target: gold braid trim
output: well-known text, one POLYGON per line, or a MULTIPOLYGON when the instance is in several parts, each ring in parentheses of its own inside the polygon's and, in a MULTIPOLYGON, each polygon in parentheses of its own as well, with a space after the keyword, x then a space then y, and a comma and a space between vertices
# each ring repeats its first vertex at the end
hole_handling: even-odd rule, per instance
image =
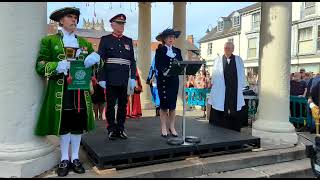
POLYGON ((51 76, 55 73, 54 68, 55 70, 55 64, 52 62, 47 62, 45 66, 45 72, 44 76, 49 78, 51 76))

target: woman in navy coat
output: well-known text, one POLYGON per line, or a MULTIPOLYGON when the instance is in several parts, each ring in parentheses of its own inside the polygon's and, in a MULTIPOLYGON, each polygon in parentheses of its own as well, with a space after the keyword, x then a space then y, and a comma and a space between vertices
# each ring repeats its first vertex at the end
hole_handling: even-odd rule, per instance
POLYGON ((155 65, 158 72, 158 77, 157 84, 160 101, 160 109, 161 131, 161 137, 168 137, 168 130, 172 136, 177 137, 178 135, 175 129, 176 104, 179 86, 179 76, 173 76, 167 75, 174 61, 183 61, 181 54, 181 50, 173 46, 175 41, 179 36, 181 32, 179 31, 175 31, 172 29, 166 29, 156 37, 157 40, 162 42, 164 45, 160 47, 156 50, 155 59, 155 65), (169 122, 169 127, 167 130, 167 122, 169 122))

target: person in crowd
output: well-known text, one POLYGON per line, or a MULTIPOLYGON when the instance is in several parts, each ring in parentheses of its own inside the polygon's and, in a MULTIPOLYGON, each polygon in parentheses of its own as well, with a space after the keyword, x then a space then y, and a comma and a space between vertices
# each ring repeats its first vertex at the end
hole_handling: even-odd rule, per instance
POLYGON ((136 73, 136 86, 134 89, 134 94, 130 96, 128 96, 127 111, 127 118, 139 118, 142 116, 142 112, 140 96, 141 92, 143 91, 140 76, 137 68, 136 73))

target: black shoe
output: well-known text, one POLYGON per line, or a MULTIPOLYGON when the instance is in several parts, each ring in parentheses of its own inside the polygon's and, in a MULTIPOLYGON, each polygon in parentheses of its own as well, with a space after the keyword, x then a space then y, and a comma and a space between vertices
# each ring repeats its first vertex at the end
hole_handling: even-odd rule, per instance
POLYGON ((117 134, 115 132, 111 131, 108 133, 108 136, 109 140, 115 140, 117 138, 117 134))
POLYGON ((120 131, 119 133, 119 137, 122 139, 127 139, 128 138, 127 134, 123 131, 120 131))
POLYGON ((85 169, 83 168, 82 163, 78 160, 80 159, 75 159, 71 164, 72 170, 76 173, 81 174, 85 173, 85 169))
POLYGON ((169 130, 170 134, 174 137, 178 137, 178 134, 173 134, 170 128, 169 130))
POLYGON ((64 160, 60 162, 58 166, 57 172, 58 176, 63 177, 68 175, 70 167, 70 162, 68 160, 64 160))
POLYGON ((156 116, 160 116, 160 108, 156 108, 156 116))
POLYGON ((162 137, 167 138, 169 136, 166 134, 161 134, 162 137))

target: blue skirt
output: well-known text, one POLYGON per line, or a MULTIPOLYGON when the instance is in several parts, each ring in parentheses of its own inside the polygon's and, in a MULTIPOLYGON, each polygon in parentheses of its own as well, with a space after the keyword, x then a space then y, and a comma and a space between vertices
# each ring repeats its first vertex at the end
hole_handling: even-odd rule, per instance
POLYGON ((167 109, 171 110, 175 110, 176 108, 176 104, 179 87, 179 78, 178 76, 174 77, 161 77, 159 76, 157 83, 158 92, 160 100, 160 109, 167 110, 167 109))

